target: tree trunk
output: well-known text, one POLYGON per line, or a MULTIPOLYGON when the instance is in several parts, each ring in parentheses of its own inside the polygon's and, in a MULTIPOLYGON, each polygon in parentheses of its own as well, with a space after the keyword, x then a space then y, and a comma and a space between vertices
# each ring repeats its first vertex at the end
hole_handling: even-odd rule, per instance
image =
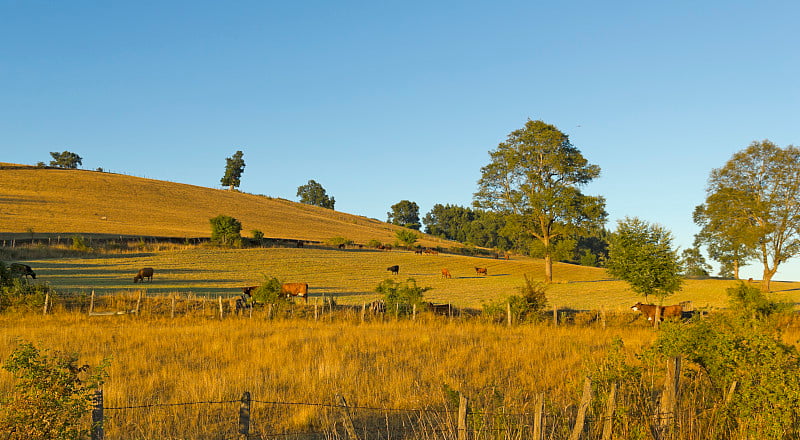
POLYGON ((734 260, 733 263, 734 279, 738 280, 740 279, 739 272, 740 265, 738 260, 734 260))
POLYGON ((544 255, 545 277, 545 283, 550 284, 552 283, 552 259, 551 255, 548 253, 544 255))
POLYGON ((766 265, 763 272, 763 277, 761 284, 761 291, 767 293, 770 291, 770 285, 771 279, 777 271, 777 263, 774 269, 769 269, 766 265))

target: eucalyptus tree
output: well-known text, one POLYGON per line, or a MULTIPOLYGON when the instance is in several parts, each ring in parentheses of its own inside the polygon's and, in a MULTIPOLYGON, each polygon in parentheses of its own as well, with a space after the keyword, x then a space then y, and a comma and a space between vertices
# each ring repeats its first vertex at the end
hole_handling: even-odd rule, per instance
POLYGON ((298 186, 296 195, 300 198, 300 203, 308 204, 330 209, 334 209, 335 203, 335 198, 331 196, 330 198, 322 185, 312 179, 305 185, 298 186))
POLYGON ((387 222, 412 229, 419 230, 421 226, 419 215, 419 208, 416 202, 405 200, 401 200, 401 201, 391 206, 391 211, 387 213, 387 222))
POLYGON ((712 170, 708 181, 706 202, 700 207, 711 231, 730 243, 738 243, 751 250, 763 266, 762 291, 769 291, 770 281, 782 263, 800 254, 800 149, 790 145, 782 149, 768 140, 753 142, 745 149, 734 154, 722 168, 712 170))
POLYGON ((542 244, 545 266, 545 282, 552 282, 552 258, 559 242, 573 234, 600 229, 606 221, 605 201, 604 197, 584 195, 579 189, 600 175, 600 166, 590 164, 570 141, 568 136, 552 125, 539 120, 528 120, 523 128, 511 132, 505 142, 501 142, 495 150, 489 152, 491 159, 490 163, 481 169, 482 176, 478 182, 478 190, 474 195, 474 206, 504 214, 512 229, 514 225, 523 233, 536 238, 542 244))
POLYGON ((60 153, 58 152, 50 152, 51 157, 54 159, 50 161, 50 166, 68 169, 76 169, 80 165, 82 165, 82 158, 78 154, 68 151, 64 151, 60 153))

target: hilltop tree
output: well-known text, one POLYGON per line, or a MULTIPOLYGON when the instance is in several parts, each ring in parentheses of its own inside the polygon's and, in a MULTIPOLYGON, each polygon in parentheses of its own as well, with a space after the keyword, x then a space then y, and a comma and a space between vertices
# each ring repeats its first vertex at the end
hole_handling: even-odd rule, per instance
POLYGON ((606 268, 611 275, 627 282, 635 292, 643 294, 646 298, 650 295, 656 295, 661 302, 667 296, 681 289, 682 279, 680 275, 681 269, 677 253, 672 248, 672 236, 670 232, 661 226, 648 223, 637 218, 626 218, 618 222, 617 230, 611 234, 609 242, 609 258, 606 264, 606 268))
POLYGON ((560 241, 576 234, 599 229, 606 221, 605 198, 585 195, 578 189, 600 175, 600 166, 590 164, 571 143, 568 136, 552 125, 539 121, 528 120, 523 128, 510 133, 506 141, 499 144, 496 150, 490 151, 491 163, 482 168, 474 203, 478 207, 502 213, 506 216, 509 230, 516 230, 534 237, 541 243, 545 264, 545 282, 552 283, 552 260, 560 241))
POLYGON ((707 225, 703 228, 718 242, 732 246, 739 245, 754 251, 763 266, 762 291, 769 291, 770 281, 782 263, 800 254, 800 191, 800 149, 790 145, 783 149, 768 140, 754 142, 747 148, 738 152, 721 168, 712 170, 708 183, 706 203, 700 208, 707 225))
POLYGON ((326 191, 322 185, 313 180, 309 180, 306 185, 302 185, 297 188, 297 196, 300 197, 300 203, 308 204, 330 209, 334 209, 335 201, 334 197, 329 197, 326 192, 326 191))
POLYGON ((245 167, 245 163, 243 159, 243 152, 239 150, 231 157, 226 158, 226 164, 225 173, 220 183, 224 186, 228 186, 231 191, 240 186, 240 180, 245 167))
MULTIPOLYGON (((739 273, 740 268, 746 265, 748 261, 757 257, 756 251, 752 238, 742 233, 743 229, 734 222, 729 221, 733 219, 727 215, 715 215, 713 221, 706 212, 706 205, 698 205, 693 212, 693 222, 702 228, 695 236, 694 246, 699 247, 705 245, 710 258, 720 263, 720 276, 740 278, 739 273)), ((718 205, 717 208, 725 208, 725 205, 718 205)))
POLYGON ((414 202, 406 200, 403 200, 391 206, 392 211, 387 213, 388 218, 386 222, 405 227, 410 229, 419 230, 421 226, 420 222, 418 205, 414 202))
POLYGON ((707 263, 700 250, 696 247, 692 247, 683 250, 681 254, 681 264, 684 276, 688 277, 699 278, 708 277, 711 266, 707 263))
POLYGON ((50 167, 51 166, 67 169, 76 169, 80 165, 82 165, 82 158, 74 152, 65 151, 60 153, 56 152, 50 152, 50 154, 53 159, 50 163, 50 167))

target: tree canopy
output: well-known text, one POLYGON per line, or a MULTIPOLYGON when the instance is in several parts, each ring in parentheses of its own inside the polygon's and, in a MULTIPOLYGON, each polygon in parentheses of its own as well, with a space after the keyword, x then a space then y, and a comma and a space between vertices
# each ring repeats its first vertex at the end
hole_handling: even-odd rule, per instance
POLYGON ((308 204, 330 209, 334 209, 335 201, 334 197, 329 197, 323 186, 314 180, 309 180, 306 185, 302 185, 297 188, 297 196, 300 197, 300 203, 308 204))
POLYGON ((210 219, 211 229, 212 227, 211 242, 222 245, 231 246, 241 245, 241 232, 242 226, 240 221, 232 217, 224 215, 220 215, 210 219))
POLYGON ((239 187, 241 182, 240 180, 245 167, 245 163, 243 159, 243 151, 237 150, 232 157, 226 158, 226 164, 225 173, 221 180, 221 184, 224 186, 228 186, 230 190, 239 187))
POLYGON ((660 225, 650 224, 637 218, 626 218, 618 221, 617 230, 611 234, 609 242, 609 258, 605 266, 611 275, 627 282, 635 292, 643 294, 646 299, 648 295, 656 295, 662 301, 667 296, 679 290, 682 284, 681 267, 677 253, 672 248, 672 234, 660 225))
POLYGON ((762 290, 769 291, 770 281, 782 263, 800 254, 800 153, 800 149, 790 145, 783 149, 768 140, 751 143, 749 147, 736 153, 722 168, 712 170, 708 181, 706 202, 695 210, 700 213, 704 232, 710 239, 710 244, 718 246, 718 250, 732 254, 740 249, 749 250, 755 254, 742 253, 740 259, 754 254, 763 265, 762 290))
POLYGON ((53 159, 50 163, 50 167, 51 166, 68 169, 76 169, 80 165, 82 165, 82 158, 77 154, 69 151, 65 151, 60 153, 56 152, 50 152, 50 154, 53 159))
POLYGON ((391 206, 391 211, 387 213, 388 218, 386 222, 405 227, 410 229, 419 230, 421 226, 420 222, 418 205, 414 202, 406 200, 403 200, 391 206))
POLYGON ((477 207, 503 213, 510 224, 526 234, 534 237, 541 243, 545 264, 545 282, 552 282, 552 261, 559 241, 573 234, 600 229, 606 221, 605 201, 603 197, 585 195, 578 189, 600 175, 600 166, 589 164, 578 149, 571 144, 569 137, 554 126, 541 121, 528 120, 523 128, 511 132, 506 141, 499 144, 496 150, 490 151, 491 162, 482 169, 477 191, 474 196, 474 203, 477 207))

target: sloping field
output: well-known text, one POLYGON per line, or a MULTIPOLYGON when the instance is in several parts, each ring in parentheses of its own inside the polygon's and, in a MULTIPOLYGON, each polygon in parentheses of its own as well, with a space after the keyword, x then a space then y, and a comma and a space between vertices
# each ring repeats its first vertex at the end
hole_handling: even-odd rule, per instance
MULTIPOLYGON (((398 227, 376 220, 276 198, 94 171, 50 169, 0 164, 0 234, 7 238, 75 234, 141 235, 179 237, 207 237, 211 234, 209 219, 221 214, 237 218, 242 224, 242 235, 247 237, 254 228, 263 231, 265 237, 322 241, 335 237, 343 237, 362 244, 372 239, 393 243, 398 227)), ((449 246, 453 243, 423 235, 418 242, 426 246, 449 246)))
MULTIPOLYGON (((385 251, 352 249, 340 250, 321 247, 299 248, 268 248, 233 250, 198 247, 189 247, 183 250, 131 254, 94 258, 72 259, 46 259, 29 262, 39 275, 36 281, 45 281, 58 290, 103 294, 117 294, 144 289, 148 295, 189 294, 214 297, 240 293, 240 287, 260 284, 267 277, 276 277, 284 282, 308 282, 312 302, 324 295, 335 297, 340 304, 359 304, 379 298, 374 288, 387 277, 402 282, 412 277, 419 286, 433 288, 424 295, 430 301, 479 308, 485 302, 501 300, 518 293, 526 275, 533 281, 543 278, 543 264, 541 260, 519 257, 505 260, 445 254, 433 255, 417 255, 408 251, 385 251), (132 277, 140 267, 154 267, 156 272, 152 283, 133 284, 132 277), (441 268, 446 268, 453 274, 453 279, 442 279, 441 268), (400 266, 400 274, 392 275, 386 268, 396 264, 400 266), (487 276, 476 274, 475 267, 487 267, 487 276)), ((642 298, 630 290, 625 282, 609 279, 603 269, 556 263, 554 267, 555 282, 546 289, 550 303, 564 309, 624 311, 642 298)), ((687 280, 683 291, 670 298, 667 302, 692 301, 695 307, 725 307, 727 301, 725 289, 735 285, 735 281, 707 280, 687 280)), ((800 283, 777 283, 773 284, 775 298, 796 302, 800 300, 800 283)))

